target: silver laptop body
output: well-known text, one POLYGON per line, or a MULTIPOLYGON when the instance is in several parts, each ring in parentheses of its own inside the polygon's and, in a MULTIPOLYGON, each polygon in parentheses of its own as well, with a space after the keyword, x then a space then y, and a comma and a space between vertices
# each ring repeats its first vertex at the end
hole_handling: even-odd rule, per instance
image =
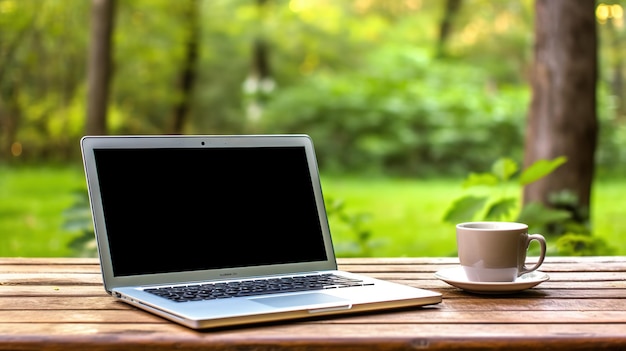
POLYGON ((313 144, 307 135, 241 135, 237 136, 87 136, 80 140, 104 285, 109 294, 127 303, 195 329, 433 304, 442 301, 438 293, 337 270, 313 144), (298 281, 327 275, 347 277, 349 284, 335 283, 311 291, 302 289, 302 284, 288 285, 284 292, 277 283, 265 294, 249 290, 221 295, 208 295, 207 286, 215 287, 261 284, 264 288, 268 282, 298 281))

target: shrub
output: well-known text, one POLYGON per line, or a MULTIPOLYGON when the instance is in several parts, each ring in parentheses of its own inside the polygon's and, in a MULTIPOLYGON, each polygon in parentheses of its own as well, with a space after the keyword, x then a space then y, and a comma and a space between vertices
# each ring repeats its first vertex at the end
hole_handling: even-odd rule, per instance
POLYGON ((524 115, 528 99, 527 89, 523 87, 498 87, 492 83, 485 69, 458 62, 453 63, 433 60, 426 51, 413 48, 386 47, 368 58, 366 67, 362 70, 334 75, 327 72, 309 76, 304 83, 281 89, 266 106, 262 128, 265 132, 280 133, 307 133, 313 137, 320 164, 326 170, 361 172, 368 171, 405 175, 462 174, 467 169, 483 167, 503 153, 520 156, 522 152, 524 115))

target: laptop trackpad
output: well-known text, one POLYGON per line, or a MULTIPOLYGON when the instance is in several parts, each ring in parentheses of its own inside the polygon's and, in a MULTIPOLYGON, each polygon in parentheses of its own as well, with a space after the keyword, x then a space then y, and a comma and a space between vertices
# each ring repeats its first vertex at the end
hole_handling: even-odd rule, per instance
POLYGON ((273 307, 282 308, 288 307, 309 305, 324 304, 330 304, 335 303, 338 305, 343 303, 347 306, 351 306, 348 300, 329 295, 322 293, 309 293, 307 294, 291 295, 275 297, 271 297, 255 298, 250 300, 257 302, 273 307))

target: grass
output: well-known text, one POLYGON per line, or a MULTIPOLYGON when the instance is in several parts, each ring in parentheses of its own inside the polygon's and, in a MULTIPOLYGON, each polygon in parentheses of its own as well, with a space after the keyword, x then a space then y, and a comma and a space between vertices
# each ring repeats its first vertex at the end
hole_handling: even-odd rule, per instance
MULTIPOLYGON (((442 222, 445 211, 458 194, 456 190, 461 188, 458 180, 446 180, 368 179, 323 177, 322 181, 326 199, 341 199, 345 204, 347 211, 353 214, 365 214, 370 217, 363 227, 370 229, 372 234, 370 239, 375 246, 375 256, 384 257, 409 256, 447 256, 455 254, 455 231, 454 227, 442 222)), ((330 223, 336 246, 340 249, 346 241, 356 241, 355 234, 342 226, 340 222, 331 216, 330 223)), ((342 256, 341 248, 337 253, 342 256)))
MULTIPOLYGON (((363 214, 370 219, 356 223, 365 231, 370 233, 371 237, 364 241, 373 247, 371 251, 373 256, 384 257, 413 256, 454 256, 456 247, 454 226, 441 221, 445 211, 454 199, 462 193, 459 180, 453 179, 434 180, 373 178, 322 176, 322 183, 327 200, 341 200, 345 205, 345 213, 355 218, 363 214)), ((32 167, 18 168, 0 167, 0 256, 50 257, 73 255, 67 244, 79 234, 63 230, 63 213, 74 201, 73 191, 86 188, 81 167, 64 166, 60 167, 32 167)), ((613 246, 617 255, 626 255, 626 223, 623 219, 626 211, 626 180, 602 180, 594 184, 592 213, 594 234, 603 238, 613 246)), ((353 230, 336 216, 331 216, 330 223, 339 256, 347 256, 352 253, 350 244, 360 242, 353 230)))
MULTIPOLYGON (((456 254, 455 230, 453 225, 442 221, 446 210, 456 198, 462 194, 461 181, 457 179, 424 180, 390 179, 384 178, 376 179, 343 178, 323 177, 323 184, 326 197, 343 199, 349 211, 353 213, 365 213, 370 215, 370 222, 365 226, 373 232, 371 240, 379 245, 375 251, 375 256, 384 257, 411 256, 448 256, 456 254)), ((614 255, 626 255, 626 223, 623 219, 626 214, 626 179, 604 179, 595 182, 592 192, 592 228, 594 235, 602 239, 612 247, 614 255)), ((337 246, 341 248, 345 241, 357 241, 355 234, 339 225, 337 220, 330 219, 331 227, 337 246)), ((507 192, 516 190, 507 188, 507 192)))
POLYGON ((36 257, 68 256, 72 254, 67 244, 77 235, 63 230, 63 211, 71 205, 74 200, 73 191, 86 188, 84 176, 80 167, 40 167, 14 168, 0 167, 0 256, 17 256, 36 257))

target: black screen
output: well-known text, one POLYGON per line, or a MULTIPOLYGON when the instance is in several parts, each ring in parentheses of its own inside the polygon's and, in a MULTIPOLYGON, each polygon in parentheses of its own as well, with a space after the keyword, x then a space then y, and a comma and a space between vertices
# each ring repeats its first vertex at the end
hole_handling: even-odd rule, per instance
POLYGON ((94 150, 114 275, 118 276, 237 267, 326 260, 326 254, 304 147, 255 147, 248 148, 148 149, 100 149, 94 150))

